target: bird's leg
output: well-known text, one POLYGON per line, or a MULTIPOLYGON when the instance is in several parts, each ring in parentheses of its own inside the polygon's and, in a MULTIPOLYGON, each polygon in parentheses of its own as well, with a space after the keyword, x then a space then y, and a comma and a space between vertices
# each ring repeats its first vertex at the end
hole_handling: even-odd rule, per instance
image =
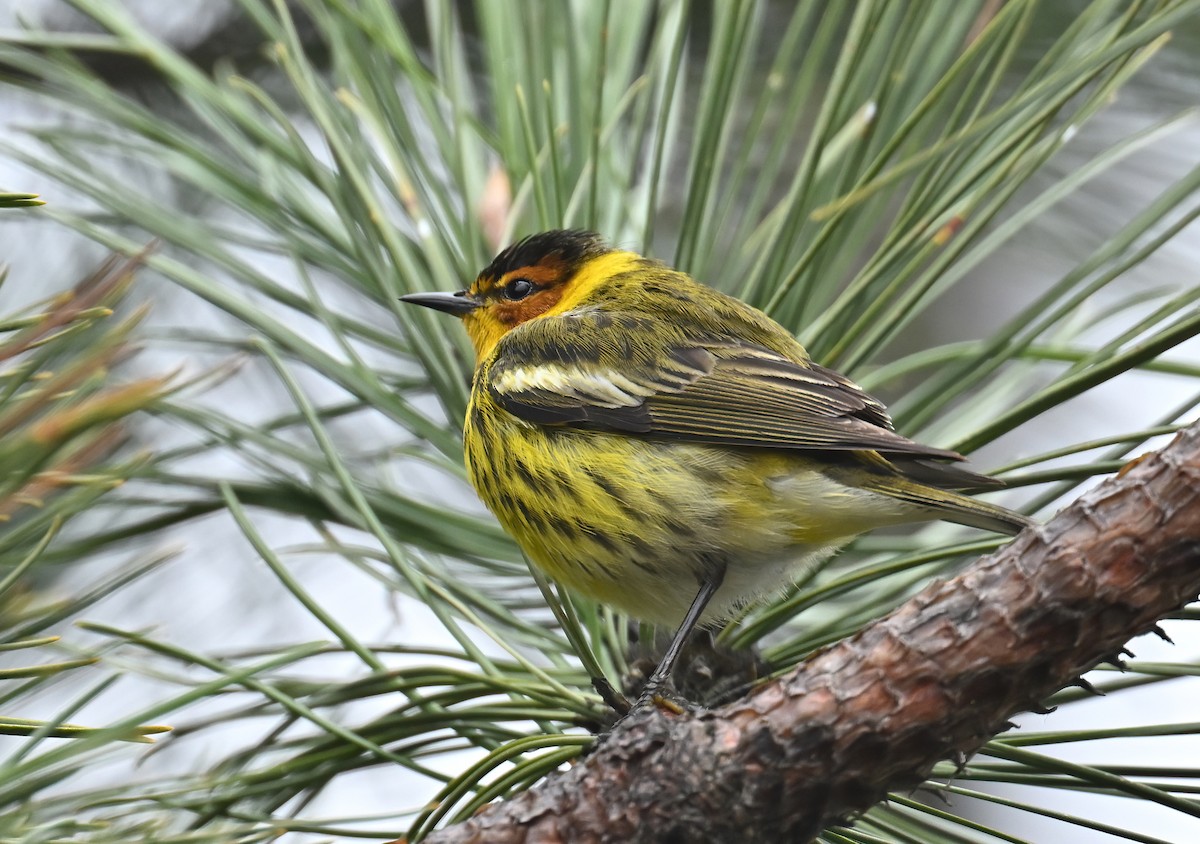
POLYGON ((639 709, 654 702, 664 685, 670 677, 680 654, 690 635, 697 625, 706 607, 723 582, 726 570, 726 564, 722 563, 711 568, 702 582, 700 588, 656 669, 646 683, 633 709, 639 709))

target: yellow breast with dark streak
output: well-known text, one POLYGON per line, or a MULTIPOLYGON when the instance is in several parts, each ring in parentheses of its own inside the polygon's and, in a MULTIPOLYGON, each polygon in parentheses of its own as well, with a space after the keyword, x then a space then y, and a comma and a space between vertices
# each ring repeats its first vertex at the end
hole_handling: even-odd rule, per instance
POLYGON ((862 496, 825 478, 801 457, 778 451, 722 448, 527 423, 508 414, 481 391, 475 391, 466 421, 467 468, 478 494, 531 559, 551 577, 577 591, 652 622, 678 622, 707 567, 723 561, 731 571, 709 617, 718 617, 739 601, 787 581, 786 568, 815 552, 827 550, 862 529, 862 496))

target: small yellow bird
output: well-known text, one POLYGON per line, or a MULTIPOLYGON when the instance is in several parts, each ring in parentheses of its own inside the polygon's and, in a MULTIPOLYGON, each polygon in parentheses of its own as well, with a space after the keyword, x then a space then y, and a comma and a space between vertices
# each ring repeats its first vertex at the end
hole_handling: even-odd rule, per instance
POLYGON ((947 463, 964 459, 954 452, 922 445, 895 433, 885 407, 844 376, 814 363, 794 336, 763 313, 655 260, 614 248, 588 231, 549 231, 523 239, 501 252, 466 291, 406 295, 402 300, 460 316, 478 356, 464 430, 466 465, 476 492, 537 566, 561 584, 650 623, 678 625, 678 631, 638 702, 643 705, 666 683, 680 650, 695 626, 720 620, 740 605, 781 589, 858 534, 876 527, 940 519, 1014 535, 1030 522, 1021 515, 957 492, 999 486, 998 482, 947 463))

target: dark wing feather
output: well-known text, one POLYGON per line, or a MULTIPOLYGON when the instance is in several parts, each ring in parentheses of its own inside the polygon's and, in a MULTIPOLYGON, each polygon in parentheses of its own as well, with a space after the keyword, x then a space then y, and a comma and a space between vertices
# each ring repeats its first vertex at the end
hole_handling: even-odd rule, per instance
POLYGON ((611 328, 612 316, 585 312, 532 321, 507 334, 493 363, 483 373, 483 384, 501 408, 533 423, 625 432, 649 437, 745 447, 806 450, 871 451, 943 459, 962 459, 955 453, 919 444, 895 433, 883 405, 838 373, 761 346, 722 336, 683 337, 680 331, 653 324, 626 327, 637 332, 639 342, 616 351, 603 335, 611 328))

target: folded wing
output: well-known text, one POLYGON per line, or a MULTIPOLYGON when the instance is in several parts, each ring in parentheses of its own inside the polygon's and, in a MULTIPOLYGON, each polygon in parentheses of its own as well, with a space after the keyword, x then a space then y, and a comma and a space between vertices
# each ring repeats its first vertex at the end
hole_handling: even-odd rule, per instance
POLYGON ((534 423, 623 432, 654 438, 743 447, 804 450, 864 451, 961 461, 957 453, 919 444, 894 432, 884 406, 843 376, 803 360, 795 360, 775 350, 720 335, 685 333, 647 318, 622 316, 622 332, 609 331, 615 318, 600 311, 532 321, 509 333, 502 342, 499 355, 482 377, 496 402, 513 415, 534 423))

